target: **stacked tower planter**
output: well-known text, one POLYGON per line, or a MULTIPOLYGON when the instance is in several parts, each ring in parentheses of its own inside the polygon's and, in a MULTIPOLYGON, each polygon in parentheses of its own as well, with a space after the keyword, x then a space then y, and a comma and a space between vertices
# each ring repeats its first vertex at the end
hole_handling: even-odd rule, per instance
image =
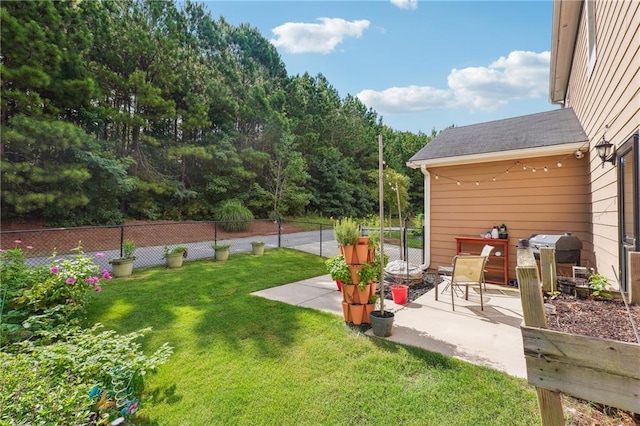
POLYGON ((342 283, 342 293, 343 297, 342 308, 345 322, 349 322, 355 325, 366 324, 370 323, 369 314, 375 308, 375 303, 370 303, 375 295, 376 290, 376 286, 370 279, 366 278, 367 282, 361 286, 361 276, 367 276, 361 272, 364 264, 372 265, 373 263, 375 249, 369 247, 369 237, 360 237, 355 245, 341 245, 340 250, 345 259, 351 273, 352 284, 342 283))

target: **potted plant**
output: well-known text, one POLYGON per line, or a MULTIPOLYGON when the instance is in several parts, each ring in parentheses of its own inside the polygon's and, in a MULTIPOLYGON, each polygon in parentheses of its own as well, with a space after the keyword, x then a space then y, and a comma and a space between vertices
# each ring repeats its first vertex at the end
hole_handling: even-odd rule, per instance
POLYGON ((163 258, 165 258, 169 268, 180 268, 183 264, 183 259, 187 257, 187 248, 183 246, 177 246, 170 249, 169 247, 165 245, 164 250, 163 258))
POLYGON ((345 218, 334 223, 334 236, 338 244, 347 264, 354 264, 360 262, 355 262, 355 247, 360 237, 360 229, 357 223, 351 218, 345 218))
POLYGON ((212 248, 214 249, 216 262, 217 261, 224 261, 228 260, 230 252, 230 244, 212 244, 212 248))
POLYGON ((327 270, 330 275, 332 280, 336 281, 337 286, 340 291, 342 290, 342 284, 344 283, 351 282, 351 275, 347 264, 343 255, 338 255, 330 258, 325 261, 325 263, 327 270))
POLYGON ((261 241, 255 241, 251 243, 252 245, 252 254, 256 256, 262 256, 264 253, 265 242, 261 241))
POLYGON ((357 301, 363 304, 367 304, 370 296, 371 290, 370 292, 371 285, 374 280, 379 273, 375 271, 374 266, 369 263, 363 263, 358 271, 358 285, 356 291, 357 297, 357 301))
POLYGON ((126 277, 131 275, 133 270, 133 263, 135 259, 134 253, 136 249, 136 246, 134 241, 130 239, 125 239, 122 244, 121 251, 122 256, 117 258, 112 259, 108 262, 113 266, 112 276, 117 277, 126 277))

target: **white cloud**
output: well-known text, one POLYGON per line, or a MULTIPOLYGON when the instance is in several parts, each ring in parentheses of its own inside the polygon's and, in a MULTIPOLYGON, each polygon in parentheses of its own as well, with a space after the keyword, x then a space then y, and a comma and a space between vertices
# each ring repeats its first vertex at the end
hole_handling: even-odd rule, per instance
POLYGON ((349 21, 339 18, 327 18, 323 17, 318 19, 319 23, 305 23, 289 22, 274 28, 272 30, 276 37, 270 41, 277 47, 283 47, 287 52, 295 54, 306 53, 320 53, 325 54, 330 53, 347 37, 355 37, 360 38, 364 30, 368 28, 371 23, 367 20, 361 20, 349 21))
POLYGON ((356 95, 366 105, 373 108, 380 113, 395 113, 425 111, 434 108, 461 108, 490 111, 498 109, 512 100, 546 96, 548 83, 550 55, 548 51, 539 53, 524 51, 513 51, 506 57, 502 57, 485 67, 470 67, 462 69, 453 69, 447 78, 448 89, 438 89, 428 86, 393 87, 380 92, 366 89, 356 95))
POLYGON ((441 90, 426 86, 410 86, 406 87, 394 87, 386 89, 381 92, 367 89, 357 94, 357 97, 366 105, 373 108, 380 113, 391 113, 418 112, 451 104, 453 100, 452 92, 449 90, 441 90))
POLYGON ((390 0, 393 5, 402 9, 413 9, 413 10, 417 9, 418 3, 417 5, 418 1, 416 0, 390 0))

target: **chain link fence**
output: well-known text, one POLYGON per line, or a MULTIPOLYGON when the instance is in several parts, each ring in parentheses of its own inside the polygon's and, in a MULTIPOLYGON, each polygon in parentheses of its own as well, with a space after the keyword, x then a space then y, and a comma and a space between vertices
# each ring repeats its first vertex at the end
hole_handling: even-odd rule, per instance
MULTIPOLYGON (((326 257, 336 256, 340 252, 333 235, 333 227, 327 224, 283 219, 278 221, 270 220, 254 220, 248 223, 248 231, 234 232, 225 231, 225 222, 213 221, 157 222, 106 226, 93 226, 69 228, 53 228, 22 230, 0 230, 0 248, 22 248, 29 265, 50 265, 50 258, 54 252, 60 257, 72 255, 75 247, 81 247, 84 253, 93 256, 103 253, 94 260, 103 268, 110 270, 109 259, 122 257, 122 243, 126 240, 133 240, 136 246, 135 257, 135 267, 164 265, 164 247, 183 246, 187 248, 187 261, 214 257, 213 244, 231 244, 231 253, 250 252, 254 241, 264 241, 266 249, 281 247, 293 248, 326 257)), ((389 254, 390 260, 405 259, 416 265, 424 263, 423 234, 420 229, 390 228, 385 231, 385 253, 389 254)))

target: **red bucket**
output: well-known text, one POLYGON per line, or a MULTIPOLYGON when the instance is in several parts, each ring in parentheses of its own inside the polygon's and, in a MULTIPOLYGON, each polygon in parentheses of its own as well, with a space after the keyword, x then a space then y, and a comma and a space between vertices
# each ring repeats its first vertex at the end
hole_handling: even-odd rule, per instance
POLYGON ((406 304, 408 295, 408 285, 393 285, 389 288, 391 289, 392 296, 394 303, 402 305, 402 304, 406 304))

